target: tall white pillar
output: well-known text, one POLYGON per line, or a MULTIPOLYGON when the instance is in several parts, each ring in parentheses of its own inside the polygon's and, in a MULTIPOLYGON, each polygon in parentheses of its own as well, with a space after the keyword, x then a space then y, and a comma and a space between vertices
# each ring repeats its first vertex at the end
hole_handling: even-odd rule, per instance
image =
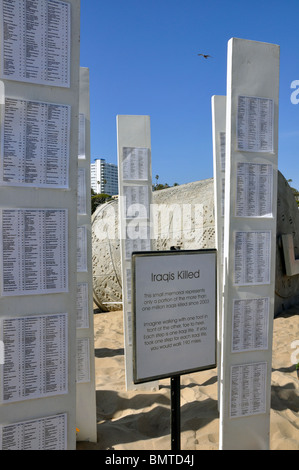
POLYGON ((0 237, 0 337, 4 344, 6 362, 0 366, 0 449, 37 450, 74 450, 76 446, 76 376, 77 210, 79 79, 80 57, 80 0, 26 2, 22 0, 0 0, 0 75, 5 95, 5 103, 1 104, 0 237), (1 33, 10 30, 10 35, 1 33))
POLYGON ((213 164, 214 186, 214 199, 215 221, 215 240, 217 252, 217 353, 218 375, 218 393, 219 395, 220 377, 220 372, 222 325, 223 286, 223 265, 224 223, 224 201, 225 179, 225 152, 226 130, 226 96, 212 96, 212 119, 213 141, 213 164))
POLYGON ((220 449, 269 449, 271 373, 275 272, 278 135, 279 61, 279 46, 265 43, 233 38, 228 44, 227 103, 226 128, 225 222, 224 245, 224 303, 222 323, 221 379, 220 390, 220 449))
POLYGON ((157 386, 157 382, 151 382, 140 385, 133 384, 133 353, 132 318, 131 265, 131 254, 135 251, 151 251, 152 247, 151 230, 152 173, 151 166, 151 149, 150 116, 121 115, 117 117, 118 166, 119 178, 119 212, 121 247, 122 283, 122 296, 123 302, 124 324, 125 361, 126 371, 126 384, 127 390, 133 390, 139 388, 154 390, 157 386))

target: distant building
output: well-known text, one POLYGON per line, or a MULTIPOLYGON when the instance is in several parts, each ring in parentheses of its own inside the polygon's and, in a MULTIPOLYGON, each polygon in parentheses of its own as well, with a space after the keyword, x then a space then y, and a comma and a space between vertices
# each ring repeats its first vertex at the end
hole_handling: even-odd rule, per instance
POLYGON ((117 165, 111 163, 107 163, 104 159, 95 159, 94 163, 91 163, 91 188, 98 194, 103 193, 108 194, 112 196, 118 194, 118 169, 117 165))

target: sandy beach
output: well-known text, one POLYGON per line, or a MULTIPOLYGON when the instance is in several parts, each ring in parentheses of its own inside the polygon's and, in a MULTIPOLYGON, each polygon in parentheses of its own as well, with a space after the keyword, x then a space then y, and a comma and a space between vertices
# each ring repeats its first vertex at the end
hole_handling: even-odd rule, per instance
MULTIPOLYGON (((125 382, 123 327, 123 315, 121 311, 116 312, 100 313, 95 310, 94 319, 97 419, 97 443, 77 442, 77 450, 170 450, 170 379, 159 381, 159 390, 155 392, 149 391, 126 391, 125 382)), ((295 351, 291 346, 292 342, 299 339, 299 308, 293 307, 274 320, 272 376, 270 435, 270 450, 299 450, 299 381, 291 356, 295 351)), ((181 450, 218 450, 219 440, 219 420, 217 402, 217 369, 181 376, 181 450)))

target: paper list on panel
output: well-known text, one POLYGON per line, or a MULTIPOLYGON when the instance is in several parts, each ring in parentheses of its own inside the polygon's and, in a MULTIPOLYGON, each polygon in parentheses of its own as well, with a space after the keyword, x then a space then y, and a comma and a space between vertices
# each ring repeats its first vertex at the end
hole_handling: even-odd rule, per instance
POLYGON ((135 186, 123 186, 123 195, 125 198, 125 216, 128 218, 149 218, 149 204, 148 185, 137 185, 135 186))
POLYGON ((251 299, 239 300, 235 299, 233 305, 232 328, 232 352, 236 352, 256 350, 266 350, 268 347, 268 335, 269 313, 269 298, 261 298, 257 299, 251 299))
POLYGON ((24 422, 0 426, 0 450, 66 450, 67 424, 67 415, 65 413, 24 422))
POLYGON ((236 217, 272 217, 272 197, 273 175, 273 166, 269 164, 237 163, 236 208, 236 217))
POLYGON ((230 417, 233 418, 258 414, 266 412, 266 387, 267 361, 258 363, 235 365, 231 367, 230 413, 230 417))
POLYGON ((62 292, 68 292, 68 282, 67 209, 2 209, 1 214, 1 220, 2 244, 1 248, 2 274, 2 295, 17 295, 40 294, 62 292))
POLYGON ((235 285, 243 285, 266 284, 270 284, 270 271, 271 235, 271 231, 252 231, 246 232, 241 231, 239 232, 235 232, 235 246, 234 269, 234 281, 235 285))
POLYGON ((81 226, 77 227, 77 271, 80 272, 86 272, 87 270, 87 228, 84 226, 81 226))
POLYGON ((79 120, 78 139, 78 158, 84 160, 86 157, 86 149, 85 151, 86 145, 86 138, 85 131, 86 121, 85 114, 81 113, 79 115, 79 120))
POLYGON ((131 260, 131 256, 132 252, 137 251, 149 251, 151 246, 150 233, 150 229, 148 226, 144 225, 138 223, 138 225, 132 225, 127 228, 127 237, 125 241, 125 260, 131 260))
POLYGON ((90 343, 89 338, 78 338, 77 341, 76 374, 76 379, 77 383, 85 383, 90 382, 90 343))
POLYGON ((89 318, 88 313, 89 315, 88 300, 88 283, 78 283, 77 286, 77 318, 76 325, 78 329, 83 328, 89 328, 89 318))
POLYGON ((123 147, 123 155, 122 168, 123 180, 147 180, 148 178, 149 149, 145 148, 123 147))
MULTIPOLYGON (((220 178, 220 186, 219 190, 220 194, 220 214, 222 218, 224 218, 225 210, 225 168, 226 146, 226 132, 220 132, 219 135, 220 160, 220 171, 221 169, 220 178)), ((221 257, 221 265, 225 264, 224 263, 224 227, 222 222, 221 231, 221 251, 220 249, 221 257)))
POLYGON ((2 77, 11 80, 66 87, 70 87, 70 57, 71 7, 69 3, 58 0, 1 0, 2 20, 2 77))
POLYGON ((78 170, 77 201, 77 209, 78 215, 85 215, 87 212, 87 204, 86 197, 87 193, 86 188, 86 172, 85 168, 79 168, 78 170))
POLYGON ((274 103, 272 99, 256 97, 238 96, 238 103, 237 128, 237 142, 239 151, 260 152, 273 153, 273 139, 274 117, 274 103))
POLYGON ((5 363, 1 369, 1 402, 6 403, 67 393, 68 387, 68 369, 67 351, 68 347, 67 330, 67 314, 53 314, 20 318, 4 319, 0 321, 2 341, 5 345, 5 363))
POLYGON ((7 185, 18 185, 44 187, 68 187, 69 146, 70 126, 70 107, 65 105, 22 100, 10 98, 5 99, 5 115, 2 136, 2 146, 3 156, 1 166, 1 183, 7 185))
MULTIPOLYGON (((122 193, 123 199, 123 213, 126 226, 125 251, 125 260, 130 262, 133 251, 147 251, 151 249, 150 230, 150 222, 142 219, 149 219, 150 215, 149 190, 149 185, 148 181, 149 175, 150 149, 141 147, 123 147, 122 168, 122 177, 123 181, 133 181, 138 184, 132 185, 123 185, 122 193)), ((131 267, 127 267, 125 270, 126 299, 128 304, 126 314, 127 324, 128 344, 132 347, 132 326, 131 297, 131 267)))

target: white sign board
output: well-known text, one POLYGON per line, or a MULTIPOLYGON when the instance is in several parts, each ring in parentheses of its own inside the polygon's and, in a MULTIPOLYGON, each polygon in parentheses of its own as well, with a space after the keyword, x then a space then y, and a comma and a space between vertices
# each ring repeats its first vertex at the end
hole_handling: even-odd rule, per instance
POLYGON ((216 250, 198 250, 194 251, 176 251, 141 253, 133 253, 132 257, 133 287, 133 340, 134 362, 134 383, 140 383, 155 379, 188 373, 216 367, 216 250))

